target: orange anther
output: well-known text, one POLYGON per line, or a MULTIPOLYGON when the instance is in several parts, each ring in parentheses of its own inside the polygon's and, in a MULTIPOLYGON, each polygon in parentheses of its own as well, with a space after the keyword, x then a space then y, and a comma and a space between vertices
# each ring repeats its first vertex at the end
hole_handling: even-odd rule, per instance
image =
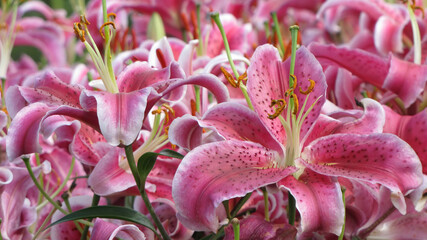
POLYGON ((84 28, 81 23, 74 23, 74 26, 73 27, 75 35, 83 42, 87 41, 85 39, 85 33, 84 28))
POLYGON ((85 16, 86 15, 81 15, 80 18, 80 23, 84 25, 89 25, 90 24, 85 16))
POLYGON ((309 79, 310 85, 309 85, 307 90, 303 91, 300 85, 299 89, 299 92, 305 95, 307 95, 313 91, 315 85, 315 81, 311 79, 309 79))
POLYGON ((286 106, 286 101, 283 99, 280 99, 276 100, 271 100, 270 108, 277 105, 278 106, 273 114, 268 114, 268 118, 272 120, 273 119, 277 118, 279 116, 286 106))
POLYGON ((226 79, 230 84, 231 86, 236 88, 239 87, 239 81, 237 84, 234 78, 224 67, 220 67, 221 70, 223 74, 226 79))
POLYGON ((115 30, 116 28, 114 22, 113 22, 109 21, 111 22, 106 22, 102 24, 99 30, 100 34, 103 39, 105 39, 105 36, 103 31, 104 29, 104 27, 108 26, 106 25, 111 25, 115 30))
POLYGON ((198 39, 199 37, 198 28, 197 17, 195 11, 191 11, 190 18, 191 16, 191 20, 193 27, 193 39, 198 39))
POLYGON ((298 99, 295 93, 291 93, 293 94, 289 97, 293 99, 294 106, 292 107, 294 107, 293 110, 293 114, 296 115, 299 109, 299 104, 298 99))
POLYGON ((111 17, 113 20, 117 17, 115 13, 108 13, 107 16, 108 19, 111 17))
POLYGON ((196 116, 197 111, 196 102, 192 99, 190 100, 191 108, 191 114, 192 116, 196 116))
POLYGON ((186 14, 183 11, 182 13, 181 11, 180 16, 182 22, 183 28, 186 30, 184 31, 191 32, 190 27, 186 14))

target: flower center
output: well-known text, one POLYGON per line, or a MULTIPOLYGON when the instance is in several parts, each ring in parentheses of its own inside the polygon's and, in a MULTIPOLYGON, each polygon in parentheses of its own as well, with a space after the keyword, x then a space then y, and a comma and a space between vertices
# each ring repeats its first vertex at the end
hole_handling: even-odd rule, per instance
MULTIPOLYGON (((170 120, 171 114, 174 118, 175 112, 168 104, 164 104, 157 109, 152 111, 152 113, 154 116, 153 127, 149 135, 146 139, 144 143, 134 151, 134 158, 136 161, 145 153, 149 152, 153 152, 163 147, 169 143, 168 135, 168 131, 169 125, 171 121, 170 120), (164 113, 163 121, 161 121, 161 114, 164 113)), ((127 160, 123 158, 119 160, 119 166, 130 173, 130 169, 127 160)))
POLYGON ((314 80, 308 79, 310 83, 306 91, 299 87, 300 96, 305 96, 304 102, 301 109, 299 106, 299 102, 297 94, 295 94, 297 83, 297 77, 292 74, 290 76, 293 80, 293 84, 284 94, 284 99, 273 99, 271 102, 270 107, 275 107, 274 113, 268 115, 268 118, 272 120, 278 118, 285 130, 286 134, 286 140, 283 144, 285 154, 284 158, 279 160, 279 166, 281 167, 294 166, 295 159, 299 157, 301 152, 300 145, 300 136, 301 128, 305 120, 315 105, 319 98, 310 106, 306 109, 308 100, 310 93, 314 90, 315 84, 314 80), (286 110, 286 114, 282 114, 286 110))

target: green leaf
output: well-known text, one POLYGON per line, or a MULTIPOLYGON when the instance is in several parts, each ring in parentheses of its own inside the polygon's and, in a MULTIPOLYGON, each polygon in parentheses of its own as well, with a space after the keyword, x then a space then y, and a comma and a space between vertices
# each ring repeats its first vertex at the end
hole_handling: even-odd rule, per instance
POLYGON ((169 149, 165 149, 161 151, 160 151, 159 155, 170 157, 176 158, 179 159, 183 159, 184 157, 185 156, 175 151, 169 149))
MULTIPOLYGON (((155 164, 157 157, 160 154, 152 152, 148 152, 144 154, 138 159, 137 167, 138 171, 138 172, 141 182, 141 183, 145 183, 145 181, 150 171, 151 171, 155 164)), ((145 185, 141 185, 142 187, 145 185)))
POLYGON ((70 221, 88 218, 95 218, 100 217, 98 218, 118 219, 127 221, 142 225, 150 229, 157 234, 156 230, 150 220, 144 215, 134 210, 125 207, 117 206, 96 206, 94 207, 90 207, 73 212, 69 214, 49 225, 46 229, 51 227, 57 224, 65 222, 70 221))

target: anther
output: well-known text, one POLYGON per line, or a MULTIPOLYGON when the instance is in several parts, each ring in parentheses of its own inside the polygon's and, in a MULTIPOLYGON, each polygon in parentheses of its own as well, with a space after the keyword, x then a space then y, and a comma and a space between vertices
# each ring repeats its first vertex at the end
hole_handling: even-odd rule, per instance
POLYGON ((166 61, 164 56, 161 50, 162 49, 157 48, 156 51, 156 55, 162 67, 163 68, 167 67, 166 61))
POLYGON ((309 79, 310 85, 309 85, 307 90, 303 91, 300 85, 299 89, 299 92, 302 94, 307 95, 313 91, 315 85, 315 81, 311 79, 309 79))
POLYGON ((117 18, 115 17, 117 17, 115 13, 108 13, 107 16, 108 19, 111 17, 113 20, 117 18))
POLYGON ((242 81, 247 81, 248 77, 247 79, 247 73, 246 70, 243 74, 238 77, 238 84, 242 81))
POLYGON ((240 82, 236 82, 234 78, 224 67, 220 67, 221 70, 223 74, 226 79, 230 84, 231 86, 235 88, 239 87, 240 82))
POLYGON ((186 30, 184 31, 190 32, 190 27, 186 14, 183 12, 181 12, 180 17, 182 22, 183 28, 186 30))
POLYGON ((87 41, 85 39, 85 32, 83 27, 81 23, 74 23, 74 27, 73 27, 75 35, 83 42, 87 41))
POLYGON ((295 90, 295 89, 297 85, 297 78, 294 74, 290 74, 290 78, 291 77, 293 81, 293 84, 290 88, 290 89, 295 90))
POLYGON ((272 100, 270 106, 271 107, 275 106, 276 105, 278 106, 273 114, 268 114, 268 118, 270 119, 274 119, 278 117, 284 109, 286 106, 286 101, 283 99, 279 99, 277 100, 272 100))
POLYGON ((197 111, 196 104, 195 100, 191 99, 190 101, 191 107, 191 114, 192 116, 196 116, 197 111))
POLYGON ((168 124, 169 122, 169 113, 172 113, 172 116, 175 117, 175 110, 174 112, 173 108, 166 104, 162 104, 162 106, 157 109, 156 109, 151 112, 153 115, 160 114, 163 112, 165 115, 165 124, 168 124))
POLYGON ((199 37, 198 30, 198 26, 197 19, 195 11, 192 11, 190 15, 192 24, 193 26, 193 39, 198 39, 199 37))
POLYGON ((90 24, 86 17, 84 16, 86 15, 81 15, 80 18, 80 23, 84 25, 89 25, 90 24))
POLYGON ((104 27, 108 26, 106 25, 111 25, 115 30, 116 28, 114 22, 108 21, 110 22, 107 22, 103 23, 99 30, 100 34, 103 39, 105 39, 105 36, 103 31, 104 27))
POLYGON ((296 115, 298 111, 299 107, 299 104, 297 96, 295 93, 292 93, 290 96, 291 99, 292 97, 294 105, 293 108, 293 114, 296 115))

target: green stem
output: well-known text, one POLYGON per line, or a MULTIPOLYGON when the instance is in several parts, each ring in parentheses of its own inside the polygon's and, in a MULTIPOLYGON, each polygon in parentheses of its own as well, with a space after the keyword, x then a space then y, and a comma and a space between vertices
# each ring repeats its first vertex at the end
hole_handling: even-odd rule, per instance
POLYGON ((243 198, 241 198, 231 212, 231 217, 234 218, 237 214, 239 210, 240 210, 250 197, 252 194, 252 192, 249 192, 251 193, 247 193, 243 198))
MULTIPOLYGON (((344 239, 345 229, 346 213, 346 211, 344 211, 344 221, 341 232, 340 236, 339 236, 338 240, 342 240, 344 239)), ((345 208, 346 203, 345 198, 345 193, 346 189, 344 188, 341 189, 342 193, 342 198, 343 204, 344 210, 345 208)))
POLYGON ((422 56, 421 55, 422 51, 421 46, 421 40, 419 28, 416 17, 412 8, 411 5, 410 1, 407 1, 407 6, 410 18, 412 30, 413 30, 413 38, 414 44, 413 48, 414 52, 414 63, 417 64, 421 64, 421 60, 422 56))
MULTIPOLYGON (((54 208, 58 210, 65 215, 69 214, 68 213, 68 212, 63 209, 57 202, 50 198, 50 196, 46 193, 37 180, 33 172, 29 162, 29 158, 22 158, 29 174, 35 185, 41 194, 52 204, 54 208)), ((79 222, 86 225, 92 225, 91 223, 84 220, 78 220, 78 222, 79 222)))
MULTIPOLYGON (((93 207, 98 205, 100 200, 100 196, 96 194, 94 194, 92 199, 92 203, 91 206, 93 207)), ((84 230, 83 231, 81 236, 81 240, 83 240, 87 239, 88 232, 89 228, 89 226, 85 226, 84 230)), ((88 218, 88 221, 92 221, 94 219, 92 218, 88 218)))
MULTIPOLYGON (((34 240, 37 239, 40 234, 45 228, 50 221, 53 215, 57 210, 56 208, 53 208, 49 213, 47 217, 45 219, 40 227, 35 234, 32 239, 34 240)), ((1 237, 0 239, 1 240, 1 237)))
POLYGON ((195 96, 196 108, 196 112, 201 113, 201 98, 200 93, 201 95, 201 90, 199 86, 194 85, 195 96))
POLYGON ((161 234, 164 240, 170 240, 170 238, 167 233, 159 219, 155 213, 154 209, 151 204, 145 191, 145 178, 144 180, 140 179, 135 161, 134 159, 132 146, 130 145, 129 145, 125 147, 125 151, 128 163, 132 173, 135 180, 141 196, 154 222, 161 234))
MULTIPOLYGON (((3 239, 1 232, 0 233, 0 240, 4 240, 3 239)), ((0 225, 1 227, 2 220, 0 217, 0 225)))
POLYGON ((261 187, 262 193, 263 191, 264 202, 264 206, 265 220, 269 222, 270 221, 269 214, 269 206, 268 193, 266 187, 261 187))
POLYGON ((289 224, 293 225, 295 224, 296 208, 296 203, 295 199, 291 193, 289 191, 288 193, 288 218, 289 224))
POLYGON ((231 221, 231 223, 233 228, 234 236, 234 240, 240 240, 240 223, 238 219, 237 218, 233 218, 231 221))
MULTIPOLYGON (((50 197, 52 199, 54 199, 62 190, 66 185, 74 169, 75 162, 75 158, 73 156, 72 159, 70 167, 68 172, 67 175, 64 180, 58 188, 50 197)), ((48 202, 47 200, 37 206, 36 209, 39 210, 45 206, 48 202)), ((36 159, 38 159, 38 154, 36 154, 36 159)), ((38 165, 40 164, 39 159, 37 163, 38 165)), ((41 184, 43 187, 43 184, 41 180, 41 184)))
POLYGON ((201 33, 201 25, 200 12, 201 6, 202 5, 198 4, 196 6, 197 23, 198 39, 199 41, 198 46, 196 51, 198 56, 202 56, 203 54, 203 41, 201 33))
MULTIPOLYGON (((297 41, 299 26, 295 25, 294 25, 289 28, 291 33, 291 39, 292 43, 291 48, 292 46, 291 53, 291 59, 290 70, 290 74, 292 75, 294 74, 295 66, 295 62, 297 46, 297 41)), ((293 81, 292 77, 289 77, 289 83, 291 87, 293 85, 293 81)))
POLYGON ((64 215, 68 214, 68 212, 66 211, 60 206, 52 199, 50 197, 44 190, 37 180, 33 172, 29 162, 29 158, 22 158, 30 176, 36 186, 41 194, 58 210, 62 212, 64 215))
POLYGON ((219 17, 219 13, 217 12, 211 14, 211 18, 215 21, 222 36, 225 49, 228 60, 229 60, 230 66, 234 74, 236 79, 240 76, 239 75, 233 61, 231 56, 231 52, 227 38, 222 24, 219 17))
POLYGON ((279 43, 280 49, 281 50, 280 53, 281 57, 283 58, 285 52, 285 48, 282 37, 280 30, 280 27, 278 21, 277 14, 276 12, 272 12, 271 15, 274 22, 274 30, 276 35, 277 35, 279 43))
MULTIPOLYGON (((236 79, 238 79, 239 75, 233 61, 231 56, 231 52, 226 35, 222 24, 219 17, 219 14, 220 13, 216 12, 211 14, 211 18, 214 20, 217 25, 222 37, 227 57, 231 68, 236 79)), ((247 92, 246 86, 241 82, 239 86, 241 90, 245 97, 245 99, 248 105, 252 110, 254 109, 247 92)))
POLYGON ((222 202, 226 212, 227 217, 230 221, 232 219, 230 213, 229 204, 229 200, 226 200, 222 202))
MULTIPOLYGON (((230 219, 236 218, 235 217, 240 210, 250 197, 252 193, 251 191, 250 193, 248 193, 242 198, 241 198, 233 209, 230 214, 230 219)), ((224 228, 228 225, 222 225, 219 229, 216 234, 211 237, 206 237, 202 239, 205 240, 203 239, 215 240, 221 238, 224 234, 224 228)))
POLYGON ((2 103, 2 107, 3 109, 6 105, 5 104, 5 94, 4 96, 5 90, 6 79, 7 78, 3 77, 1 79, 1 93, 2 103))
MULTIPOLYGON (((62 198, 69 212, 72 212, 72 208, 70 203, 69 200, 69 192, 65 192, 62 194, 62 198)), ((82 228, 78 223, 77 221, 73 221, 76 227, 76 228, 80 233, 81 234, 83 233, 83 229, 82 228)))

